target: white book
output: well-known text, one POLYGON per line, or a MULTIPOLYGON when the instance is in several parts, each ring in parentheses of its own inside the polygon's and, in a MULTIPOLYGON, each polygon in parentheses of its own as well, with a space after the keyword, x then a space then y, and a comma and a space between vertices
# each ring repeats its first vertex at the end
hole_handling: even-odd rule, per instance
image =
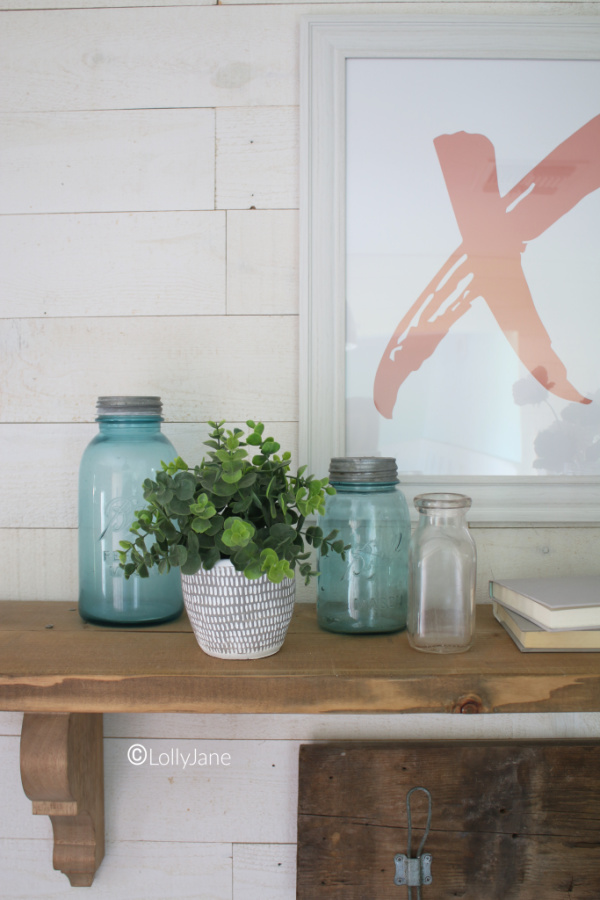
POLYGON ((600 628, 600 575, 582 575, 556 577, 506 579, 489 581, 489 590, 491 599, 549 631, 559 631, 600 628))
POLYGON ((556 631, 548 631, 521 616, 494 602, 493 611, 495 617, 503 626, 513 639, 519 649, 525 652, 573 652, 600 651, 600 629, 587 629, 556 631))

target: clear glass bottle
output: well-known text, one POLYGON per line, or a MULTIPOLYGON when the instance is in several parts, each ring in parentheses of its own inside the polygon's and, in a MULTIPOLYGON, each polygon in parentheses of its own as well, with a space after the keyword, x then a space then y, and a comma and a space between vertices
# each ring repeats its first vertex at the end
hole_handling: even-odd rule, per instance
POLYGON ((346 634, 393 632, 405 628, 407 613, 408 569, 408 548, 410 537, 410 521, 406 499, 398 488, 397 465, 393 458, 371 457, 331 459, 329 478, 337 493, 327 498, 325 514, 319 523, 325 534, 336 528, 345 544, 351 544, 344 562, 338 554, 320 555, 317 602, 318 625, 327 630, 346 634))
POLYGON ((79 472, 79 613, 85 620, 107 625, 151 624, 175 618, 181 613, 183 606, 180 572, 174 568, 168 575, 161 575, 154 568, 147 579, 135 575, 126 581, 118 559, 120 540, 133 540, 129 529, 135 517, 135 511, 145 507, 142 485, 144 480, 159 471, 161 461, 170 462, 177 456, 173 444, 161 433, 162 409, 160 397, 99 397, 97 405, 99 432, 84 451, 79 472))
POLYGON ((465 520, 466 513, 471 505, 471 499, 465 495, 452 493, 431 493, 415 496, 414 502, 419 514, 419 522, 410 542, 409 565, 409 592, 408 637, 411 646, 419 650, 438 653, 456 653, 468 650, 472 644, 475 622, 476 547, 465 520))

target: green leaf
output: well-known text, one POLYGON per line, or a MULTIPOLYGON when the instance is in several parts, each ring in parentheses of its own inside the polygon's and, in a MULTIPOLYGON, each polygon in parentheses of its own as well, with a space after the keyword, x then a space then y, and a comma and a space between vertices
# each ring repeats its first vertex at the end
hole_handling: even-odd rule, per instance
POLYGON ((227 498, 232 497, 236 493, 237 489, 236 485, 227 484, 221 478, 214 483, 212 490, 214 494, 218 497, 223 497, 227 498))
POLYGON ((215 547, 202 554, 202 564, 205 569, 209 570, 219 561, 221 557, 219 552, 215 547))
POLYGON ((218 514, 210 519, 211 527, 207 534, 212 535, 219 533, 223 530, 224 526, 224 517, 218 514))
POLYGON ((199 548, 199 541, 197 536, 192 530, 186 536, 186 547, 188 554, 194 556, 198 554, 199 548))
POLYGON ((228 484, 236 485, 241 480, 242 476, 242 471, 243 470, 240 469, 229 472, 224 471, 221 476, 222 480, 228 484))
POLYGON ((173 546, 169 555, 168 559, 171 565, 176 567, 180 567, 186 562, 187 556, 187 552, 184 546, 178 544, 173 546))
POLYGON ((253 562, 244 569, 244 574, 248 579, 253 580, 260 578, 263 574, 261 566, 259 562, 253 562))
POLYGON ((271 438, 262 443, 261 450, 263 455, 267 456, 271 455, 276 452, 280 449, 280 444, 275 441, 271 438))
POLYGON ((225 520, 225 530, 223 531, 222 540, 225 545, 230 548, 243 547, 247 545, 255 534, 255 529, 253 525, 237 517, 231 517, 225 520))
POLYGON ((259 559, 258 546, 252 541, 245 546, 246 547, 234 549, 231 553, 230 558, 238 571, 242 571, 249 565, 259 559))
POLYGON ((293 572, 287 560, 275 558, 275 562, 263 561, 262 566, 263 570, 267 573, 268 579, 274 583, 279 583, 286 578, 293 578, 293 572))
POLYGON ((251 470, 243 474, 238 484, 238 490, 241 490, 251 486, 256 482, 258 476, 256 472, 251 470))
POLYGON ((185 472, 187 473, 181 473, 175 480, 175 494, 178 500, 183 501, 192 499, 194 495, 196 486, 196 480, 193 474, 185 472))
POLYGON ((297 536, 295 529, 291 525, 279 522, 270 527, 270 541, 274 541, 279 544, 284 544, 292 542, 297 536))
POLYGON ((181 566, 181 572, 186 575, 192 575, 199 571, 202 565, 202 560, 199 554, 195 554, 193 555, 189 555, 185 562, 181 566))
POLYGON ((275 551, 271 548, 267 548, 260 553, 260 559, 263 570, 273 565, 276 565, 279 560, 277 555, 275 551))
POLYGON ((231 510, 234 514, 239 515, 246 513, 249 509, 252 503, 252 499, 251 495, 246 495, 240 499, 236 500, 231 503, 231 510))
POLYGON ((197 499, 196 503, 190 505, 190 512, 201 518, 208 519, 212 517, 216 514, 216 508, 208 499, 207 495, 203 492, 197 499))
POLYGON ((192 520, 191 526, 194 532, 200 534, 208 532, 211 527, 211 520, 199 517, 197 517, 192 520))

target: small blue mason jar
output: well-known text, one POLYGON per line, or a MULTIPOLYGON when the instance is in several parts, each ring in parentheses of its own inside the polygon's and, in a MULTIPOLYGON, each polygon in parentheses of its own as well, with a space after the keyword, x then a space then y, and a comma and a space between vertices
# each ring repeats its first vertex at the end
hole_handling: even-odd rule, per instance
POLYGON ((166 575, 159 575, 157 568, 150 570, 150 577, 142 579, 137 574, 126 580, 119 564, 120 541, 134 539, 129 530, 137 511, 146 505, 143 495, 143 482, 161 469, 161 461, 170 462, 177 456, 173 444, 161 433, 162 405, 159 397, 114 396, 98 398, 97 417, 99 432, 84 451, 79 472, 79 613, 85 620, 107 625, 151 624, 176 618, 183 609, 180 573, 176 568, 166 575))
POLYGON ((331 459, 329 477, 337 493, 327 498, 325 514, 318 523, 326 536, 333 528, 339 530, 338 538, 350 545, 345 561, 337 554, 320 555, 317 603, 318 625, 327 630, 346 634, 394 632, 405 628, 407 619, 408 556, 411 528, 407 503, 398 486, 396 459, 380 457, 339 457, 331 459))

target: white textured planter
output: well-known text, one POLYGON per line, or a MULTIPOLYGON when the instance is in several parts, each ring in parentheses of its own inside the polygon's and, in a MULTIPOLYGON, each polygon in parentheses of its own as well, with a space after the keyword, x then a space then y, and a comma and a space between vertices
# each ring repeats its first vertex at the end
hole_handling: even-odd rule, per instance
POLYGON ((264 574, 260 579, 250 580, 236 570, 230 560, 221 560, 210 570, 201 569, 194 575, 181 575, 184 601, 195 636, 202 650, 209 655, 226 659, 252 659, 273 655, 282 646, 292 615, 295 597, 295 579, 285 579, 279 584, 273 584, 264 574))

